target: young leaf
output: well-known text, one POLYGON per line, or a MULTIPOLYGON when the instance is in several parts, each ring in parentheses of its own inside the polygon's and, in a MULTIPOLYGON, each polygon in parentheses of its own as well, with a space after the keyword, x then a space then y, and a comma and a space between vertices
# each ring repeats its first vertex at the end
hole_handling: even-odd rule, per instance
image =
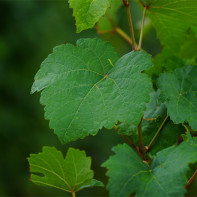
POLYGON ((163 150, 157 154, 150 167, 142 161, 135 151, 133 151, 127 144, 119 145, 114 148, 115 155, 111 157, 102 165, 108 169, 107 175, 110 177, 109 182, 107 187, 110 192, 110 196, 116 197, 126 197, 135 192, 136 196, 157 197, 172 197, 176 196, 183 197, 186 192, 184 188, 186 181, 185 177, 187 172, 189 168, 188 164, 192 163, 197 162, 197 140, 191 138, 184 142, 179 145, 173 146, 163 150))
POLYGON ((101 182, 93 179, 93 171, 90 169, 91 165, 91 158, 86 156, 85 152, 73 148, 69 148, 65 159, 60 151, 56 150, 56 148, 52 147, 43 147, 43 152, 36 154, 31 154, 28 159, 30 167, 31 175, 31 180, 36 184, 42 186, 48 186, 63 190, 69 192, 76 192, 84 188, 89 187, 100 186, 104 186, 101 182))
POLYGON ((109 44, 97 39, 82 39, 77 42, 77 47, 70 45, 62 45, 55 48, 53 53, 42 63, 41 68, 37 74, 32 88, 32 92, 43 90, 41 96, 41 103, 46 106, 45 109, 46 112, 45 117, 50 120, 50 126, 64 143, 88 136, 89 134, 94 135, 103 127, 111 128, 118 120, 122 122, 126 121, 136 125, 138 124, 146 108, 146 103, 149 102, 149 94, 152 89, 152 84, 149 78, 142 71, 152 66, 151 56, 142 51, 132 52, 125 55, 117 61, 114 67, 111 66, 117 59, 117 55, 109 44))
POLYGON ((195 0, 183 0, 179 1, 165 0, 160 0, 158 1, 152 0, 152 4, 150 5, 149 12, 148 16, 150 17, 156 29, 158 38, 160 39, 162 44, 170 46, 174 49, 175 49, 180 46, 181 41, 182 41, 186 31, 191 25, 197 26, 197 1, 195 0))
POLYGON ((75 17, 76 21, 77 31, 78 33, 86 29, 93 28, 96 22, 98 22, 100 18, 104 15, 108 7, 110 6, 111 0, 70 0, 69 1, 70 8, 73 8, 73 14, 75 17))
POLYGON ((181 123, 188 122, 193 129, 196 130, 197 128, 197 124, 196 120, 197 114, 197 77, 196 79, 197 73, 197 67, 195 66, 185 66, 187 67, 180 68, 175 70, 174 73, 165 73, 160 76, 158 83, 158 85, 161 90, 163 95, 166 100, 166 106, 171 119, 176 123, 181 123))

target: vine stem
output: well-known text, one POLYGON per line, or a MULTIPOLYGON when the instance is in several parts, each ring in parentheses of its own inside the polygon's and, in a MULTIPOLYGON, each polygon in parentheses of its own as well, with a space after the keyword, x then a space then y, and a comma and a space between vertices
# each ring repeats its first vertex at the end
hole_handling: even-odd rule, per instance
POLYGON ((132 40, 123 30, 118 27, 116 27, 115 30, 116 34, 117 33, 126 41, 131 45, 132 45, 132 40))
POLYGON ((138 50, 140 50, 142 45, 143 36, 144 26, 145 19, 147 8, 145 5, 143 12, 143 14, 141 26, 140 39, 139 38, 138 50))
POLYGON ((102 31, 98 29, 97 25, 96 27, 97 33, 100 34, 115 33, 116 33, 120 36, 127 42, 131 45, 132 45, 132 41, 130 37, 120 28, 118 27, 114 27, 114 29, 102 31))
POLYGON ((126 9, 128 19, 130 32, 131 36, 132 44, 132 50, 136 50, 135 37, 133 27, 131 14, 130 9, 130 5, 128 0, 122 0, 124 5, 126 9))
MULTIPOLYGON (((140 153, 135 145, 127 136, 123 135, 121 135, 124 140, 131 146, 134 151, 138 153, 138 154, 143 160, 143 155, 140 153)), ((113 128, 118 134, 118 129, 116 125, 115 126, 114 124, 113 128)))
POLYGON ((145 148, 143 142, 142 128, 141 124, 142 122, 142 118, 140 122, 140 124, 139 122, 137 129, 138 127, 138 136, 139 146, 139 150, 143 155, 145 152, 145 148))
POLYGON ((163 128, 169 116, 167 115, 162 123, 156 133, 153 138, 149 144, 147 148, 147 151, 151 148, 157 137, 163 128))
POLYGON ((189 186, 197 175, 197 169, 189 180, 185 187, 186 188, 189 186))
POLYGON ((72 191, 72 197, 76 197, 75 191, 72 191))

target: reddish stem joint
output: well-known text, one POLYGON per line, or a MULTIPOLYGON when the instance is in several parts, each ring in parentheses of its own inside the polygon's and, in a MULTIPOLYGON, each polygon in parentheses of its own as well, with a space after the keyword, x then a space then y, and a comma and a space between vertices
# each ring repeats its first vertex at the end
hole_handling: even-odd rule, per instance
POLYGON ((149 5, 144 5, 144 3, 140 0, 139 1, 140 3, 144 8, 149 9, 152 4, 151 2, 149 5))
POLYGON ((127 0, 122 0, 124 4, 125 7, 129 7, 129 1, 127 0))

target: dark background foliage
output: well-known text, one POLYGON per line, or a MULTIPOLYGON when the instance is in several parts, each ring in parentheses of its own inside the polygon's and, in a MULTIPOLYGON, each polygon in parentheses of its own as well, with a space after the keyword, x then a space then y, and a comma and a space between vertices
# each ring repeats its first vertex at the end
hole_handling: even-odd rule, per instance
MULTIPOLYGON (((65 154, 67 150, 68 146, 86 150, 88 156, 92 157, 93 163, 92 167, 95 171, 95 177, 107 184, 107 178, 105 175, 105 169, 99 166, 112 154, 111 148, 118 143, 122 142, 121 137, 117 135, 114 130, 109 131, 104 129, 96 136, 90 136, 85 139, 70 143, 66 145, 62 145, 53 131, 49 129, 48 122, 44 118, 44 113, 43 108, 39 103, 39 94, 30 95, 30 91, 34 76, 39 68, 40 64, 51 51, 54 46, 65 43, 70 43, 75 44, 77 39, 89 37, 99 37, 95 29, 85 31, 79 34, 75 34, 75 24, 71 9, 69 9, 67 0, 22 0, 4 1, 0 0, 0 196, 68 196, 70 195, 52 188, 43 187, 39 187, 31 183, 28 163, 26 158, 32 153, 36 153, 40 152, 43 146, 54 146, 60 150, 65 154)), ((150 23, 145 28, 145 36, 143 48, 154 55, 161 49, 159 42, 156 38, 156 33, 150 23)), ((121 38, 115 34, 103 35, 103 39, 110 41, 116 49, 120 56, 128 51, 132 48, 121 38)), ((79 192, 78 196, 107 196, 107 191, 102 188, 93 188, 79 192)), ((141 15, 141 11, 137 4, 133 2, 133 17, 135 21, 135 30, 139 35, 141 15)), ((129 32, 125 9, 120 9, 117 16, 120 26, 127 32, 129 32)))

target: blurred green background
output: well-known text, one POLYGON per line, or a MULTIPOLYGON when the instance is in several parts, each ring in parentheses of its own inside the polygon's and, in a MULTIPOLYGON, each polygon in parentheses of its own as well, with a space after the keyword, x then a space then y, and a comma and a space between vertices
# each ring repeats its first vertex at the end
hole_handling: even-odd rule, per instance
MULTIPOLYGON (((70 143, 66 145, 62 145, 53 131, 49 129, 48 122, 44 118, 44 113, 43 108, 39 103, 39 94, 30 95, 30 91, 34 76, 38 70, 41 63, 56 45, 67 43, 75 44, 77 39, 89 37, 100 37, 97 33, 95 29, 76 34, 74 18, 72 16, 72 10, 68 8, 68 4, 67 0, 26 0, 4 1, 0 0, 0 101, 0 196, 70 196, 68 193, 51 188, 37 186, 30 182, 30 176, 28 163, 26 158, 32 153, 36 153, 40 152, 43 146, 54 146, 60 150, 65 154, 69 146, 75 147, 81 149, 86 150, 88 156, 92 156, 92 167, 95 171, 95 178, 102 181, 106 184, 108 179, 105 175, 105 169, 99 166, 112 154, 111 148, 115 145, 122 142, 121 137, 116 134, 115 131, 103 130, 96 136, 90 136, 85 139, 70 143)), ((154 55, 161 50, 160 44, 156 37, 156 33, 149 22, 145 29, 145 36, 143 44, 143 48, 154 55)), ((109 40, 116 49, 120 56, 130 51, 132 47, 116 34, 102 35, 104 40, 109 40)), ((103 188, 93 188, 78 192, 77 196, 107 196, 108 192, 103 188)), ((133 2, 132 7, 132 12, 134 20, 135 32, 139 35, 141 15, 141 11, 137 4, 133 2)), ((118 13, 117 18, 118 24, 128 33, 128 25, 125 11, 122 7, 118 13)))

